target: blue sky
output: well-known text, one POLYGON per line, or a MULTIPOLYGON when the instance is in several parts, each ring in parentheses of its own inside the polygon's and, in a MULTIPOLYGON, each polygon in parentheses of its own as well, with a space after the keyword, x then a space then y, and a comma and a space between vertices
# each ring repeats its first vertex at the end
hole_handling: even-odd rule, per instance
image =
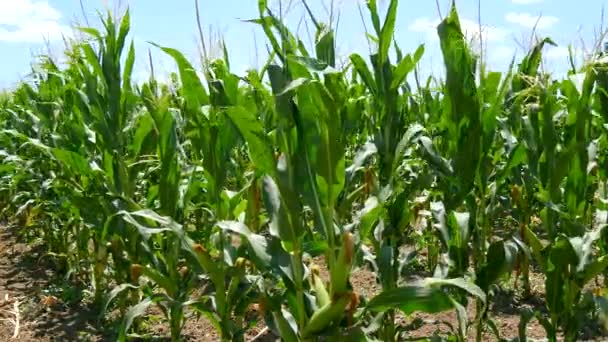
MULTIPOLYGON (((486 39, 487 59, 493 69, 503 69, 515 53, 521 54, 520 43, 528 44, 532 28, 540 15, 537 27, 540 34, 552 37, 560 46, 547 51, 546 58, 548 67, 558 72, 566 67, 567 45, 572 42, 579 52, 594 42, 594 31, 600 28, 602 7, 608 4, 608 0, 481 0, 482 36, 486 39)), ((43 37, 49 40, 53 53, 60 54, 62 46, 61 34, 71 34, 70 26, 77 20, 83 23, 83 14, 78 0, 0 0, 0 88, 11 87, 29 71, 33 55, 46 51, 43 37)), ((173 70, 174 64, 146 41, 153 41, 161 45, 178 48, 194 61, 198 60, 197 34, 193 0, 122 0, 122 7, 129 6, 132 14, 132 39, 136 41, 137 57, 136 77, 144 78, 148 71, 146 49, 151 48, 155 63, 155 69, 164 72, 173 70)), ((257 0, 200 0, 202 20, 206 32, 213 31, 215 36, 221 35, 227 43, 234 72, 240 73, 249 67, 261 65, 265 54, 265 40, 262 32, 253 24, 240 21, 257 17, 257 0)), ((419 44, 425 43, 427 52, 422 62, 422 68, 429 71, 440 70, 442 63, 435 31, 439 16, 435 0, 400 0, 396 33, 397 41, 405 52, 414 51, 419 44)), ((356 52, 364 53, 369 51, 357 5, 364 0, 334 0, 339 15, 338 40, 338 53, 343 56, 356 52)), ((478 0, 456 0, 463 27, 473 36, 478 30, 478 0)), ((288 24, 295 29, 308 41, 306 27, 298 24, 303 15, 301 0, 293 0, 287 16, 288 24)), ((95 10, 104 8, 105 0, 83 0, 89 23, 94 26, 99 25, 95 10)), ((321 18, 326 19, 330 16, 327 9, 332 0, 308 0, 314 12, 321 18)), ((440 0, 441 13, 446 14, 451 0, 440 0)), ((389 0, 377 0, 383 8, 389 0)), ((270 1, 276 9, 278 0, 270 1)), ((367 21, 367 12, 363 5, 363 13, 367 21)), ((110 1, 110 8, 118 7, 110 1)), ((290 0, 280 0, 286 5, 290 0)))

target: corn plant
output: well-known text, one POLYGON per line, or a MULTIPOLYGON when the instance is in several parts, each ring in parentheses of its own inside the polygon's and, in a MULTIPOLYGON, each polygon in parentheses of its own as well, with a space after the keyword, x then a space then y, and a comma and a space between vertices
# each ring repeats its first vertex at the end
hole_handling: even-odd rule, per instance
POLYGON ((454 310, 458 321, 451 332, 450 340, 466 341, 475 327, 475 340, 482 341, 488 329, 501 338, 490 309, 496 289, 516 270, 516 283, 523 274, 524 294, 532 293, 528 274, 536 269, 543 273, 547 313, 529 312, 522 314, 519 338, 525 339, 525 325, 534 317, 542 323, 550 339, 576 340, 588 313, 602 313, 604 299, 585 289, 608 270, 606 151, 606 61, 601 53, 578 70, 572 60, 568 77, 557 81, 541 69, 543 48, 556 44, 548 38, 539 40, 517 65, 514 59, 506 72, 491 71, 464 35, 455 4, 437 28, 446 75, 420 80, 419 63, 428 47, 422 45, 410 53, 402 51, 395 38, 399 0, 387 1, 384 18, 376 0, 365 1, 371 28, 367 33, 371 55, 352 54, 340 67, 335 23, 320 20, 305 0, 301 8, 314 31, 309 45, 287 24, 281 3, 277 10, 258 0, 258 17, 247 21, 263 30, 269 51, 265 65, 242 76, 233 73, 228 47, 221 41, 222 58, 210 58, 203 45, 201 73, 178 49, 152 44, 151 50, 171 56, 177 68, 165 84, 152 72, 149 79, 136 85, 131 78, 136 50, 127 43, 130 30, 129 10, 119 20, 109 14, 100 17, 100 28, 80 27, 81 40, 67 42, 65 68, 48 56, 33 66, 31 79, 0 98, 0 203, 3 217, 20 227, 21 236, 31 242, 42 242, 57 271, 90 291, 86 298, 98 309, 99 323, 115 330, 117 340, 151 337, 142 323, 153 305, 162 311, 173 341, 182 340, 186 321, 200 315, 213 324, 221 341, 244 341, 247 329, 258 322, 247 314, 253 306, 272 334, 286 341, 399 340, 410 338, 398 318, 454 310), (381 290, 367 298, 350 281, 359 269, 371 269, 381 290), (476 305, 476 317, 466 317, 470 298, 476 305), (412 273, 411 265, 422 263, 428 274, 412 273))

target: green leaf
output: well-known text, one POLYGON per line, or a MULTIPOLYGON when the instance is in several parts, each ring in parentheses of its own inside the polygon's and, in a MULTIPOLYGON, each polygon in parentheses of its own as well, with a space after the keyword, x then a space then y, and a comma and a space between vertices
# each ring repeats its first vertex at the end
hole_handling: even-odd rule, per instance
POLYGON ((173 297, 177 295, 178 288, 178 284, 172 279, 159 271, 159 270, 145 266, 142 266, 144 275, 152 280, 152 282, 159 286, 165 291, 168 296, 173 297))
POLYGON ((399 87, 404 81, 408 75, 416 66, 424 53, 424 44, 421 44, 416 51, 413 58, 409 55, 405 56, 405 58, 400 61, 396 68, 394 72, 393 79, 390 88, 395 89, 399 87))
POLYGON ((390 2, 382 29, 382 30, 379 36, 379 60, 381 66, 387 61, 388 57, 388 53, 393 37, 394 33, 397 14, 398 0, 390 0, 390 2))
POLYGON ((445 245, 447 247, 450 241, 450 233, 449 228, 447 224, 447 220, 445 207, 442 202, 431 202, 430 207, 435 222, 432 226, 439 231, 441 240, 445 245))
POLYGON ((354 157, 353 162, 346 170, 348 180, 351 181, 355 175, 357 171, 359 171, 367 160, 378 152, 376 145, 372 142, 368 142, 362 146, 357 152, 354 157))
POLYGON ((307 78, 299 78, 290 82, 278 95, 285 95, 297 89, 314 81, 307 78))
POLYGON ((82 27, 76 26, 75 29, 76 29, 87 34, 92 36, 98 40, 99 41, 103 40, 102 39, 102 36, 100 32, 96 29, 91 27, 82 27))
MULTIPOLYGON (((143 114, 136 122, 136 128, 133 139, 131 143, 130 148, 134 156, 139 156, 142 151, 143 145, 146 140, 154 130, 154 121, 149 114, 143 114)), ((144 154, 146 151, 144 148, 144 154)))
MULTIPOLYGON (((557 46, 555 42, 549 38, 544 38, 535 45, 523 59, 519 66, 519 73, 520 73, 526 76, 536 76, 539 68, 542 61, 542 50, 546 44, 557 46)), ((525 84, 523 80, 517 78, 514 87, 514 91, 518 91, 522 90, 525 84)))
POLYGON ((331 70, 327 63, 321 60, 315 58, 299 56, 290 56, 289 58, 305 67, 310 71, 319 72, 323 72, 331 70))
POLYGON ((469 222, 470 224, 470 214, 467 212, 454 212, 456 211, 450 213, 449 221, 451 232, 451 238, 456 240, 458 246, 467 246, 470 229, 469 222))
POLYGON ((280 333, 281 339, 287 342, 296 342, 300 340, 296 334, 297 330, 297 326, 294 318, 287 310, 281 308, 281 312, 273 312, 272 315, 280 333))
POLYGON ((579 262, 577 255, 568 239, 560 236, 550 245, 547 258, 547 267, 545 281, 546 304, 549 311, 553 314, 560 314, 574 305, 574 298, 571 296, 569 287, 570 283, 569 277, 570 269, 575 267, 579 262))
POLYGON ((501 240, 492 243, 488 249, 485 263, 476 273, 476 283, 482 290, 488 292, 490 285, 494 284, 498 278, 507 272, 511 271, 518 255, 518 248, 516 244, 510 241, 506 243, 501 240))
POLYGON ((102 308, 99 313, 99 318, 101 318, 105 315, 110 304, 119 294, 128 289, 137 289, 138 287, 134 285, 126 283, 119 285, 114 288, 109 292, 104 300, 102 307, 102 308))
POLYGON ((371 230, 381 217, 384 212, 384 208, 383 207, 375 196, 372 196, 365 201, 364 208, 358 213, 359 227, 359 232, 362 239, 371 239, 371 230))
POLYGON ((522 164, 526 161, 527 157, 527 147, 523 144, 518 144, 516 148, 511 151, 506 165, 500 172, 500 177, 497 183, 501 185, 509 175, 512 169, 522 164))
POLYGON ((159 189, 161 209, 163 214, 171 217, 175 217, 179 203, 179 186, 181 171, 179 160, 179 154, 176 121, 169 110, 158 113, 163 116, 159 125, 159 147, 161 166, 159 189))
POLYGON ((46 153, 51 151, 51 148, 40 141, 39 139, 31 138, 16 130, 12 129, 6 129, 8 130, 3 130, 0 132, 4 135, 5 134, 19 139, 25 141, 24 145, 29 145, 33 146, 46 153))
POLYGON ((449 286, 456 287, 465 291, 485 303, 486 301, 486 295, 484 291, 479 287, 473 283, 466 280, 467 279, 461 278, 444 279, 438 278, 426 278, 421 282, 425 286, 432 287, 436 287, 449 286))
POLYGON ((426 136, 421 136, 418 140, 422 148, 422 155, 431 165, 433 167, 444 176, 451 176, 454 172, 449 162, 445 159, 436 151, 434 147, 431 139, 426 136))
POLYGON ((357 72, 369 90, 373 95, 377 95, 378 92, 376 86, 373 76, 364 60, 360 55, 356 54, 351 54, 350 59, 357 72))
POLYGON ((169 222, 152 211, 150 210, 143 210, 145 211, 133 212, 121 211, 117 214, 122 216, 125 221, 131 224, 136 227, 143 239, 147 241, 152 235, 161 233, 173 230, 167 226, 169 222), (165 226, 166 227, 157 227, 149 226, 142 224, 137 220, 136 221, 135 216, 150 220, 165 226))
POLYGON ((460 340, 466 340, 467 322, 467 311, 465 307, 457 301, 456 300, 452 298, 452 301, 456 310, 456 312, 458 323, 458 328, 460 340))
POLYGON ((221 229, 239 234, 247 240, 250 246, 255 254, 260 260, 266 264, 270 264, 272 257, 268 251, 268 245, 266 240, 263 236, 256 234, 252 233, 246 225, 240 222, 234 221, 221 221, 216 224, 221 228, 221 229))
POLYGON ((317 40, 315 46, 317 58, 332 67, 335 67, 336 63, 335 46, 335 42, 334 31, 328 27, 320 27, 317 33, 317 40))
POLYGON ((579 283, 581 287, 589 283, 592 279, 601 274, 606 272, 608 268, 608 255, 604 255, 592 261, 588 264, 586 266, 582 271, 582 275, 579 276, 580 281, 579 283))
POLYGON ((376 0, 366 0, 367 6, 370 12, 371 17, 373 26, 375 30, 376 34, 380 35, 381 33, 380 21, 378 13, 377 5, 376 0))
POLYGON ((268 212, 270 215, 270 233, 284 242, 293 243, 297 237, 294 233, 293 229, 293 225, 288 216, 288 210, 277 185, 271 177, 265 176, 263 179, 263 199, 268 212))
POLYGON ((415 312, 436 313, 448 310, 453 308, 453 304, 448 295, 438 288, 407 286, 383 291, 378 295, 371 299, 366 308, 371 311, 376 312, 384 312, 391 309, 398 309, 407 315, 415 312))
POLYGON ((195 113, 200 112, 202 106, 209 103, 209 98, 205 89, 194 68, 181 52, 175 49, 164 47, 151 43, 152 45, 156 46, 172 57, 177 64, 179 70, 184 98, 189 109, 195 113))
POLYGON ((88 63, 93 70, 94 75, 93 77, 99 78, 102 84, 106 85, 106 81, 104 77, 103 78, 104 73, 98 57, 91 44, 84 43, 80 46, 88 63))
POLYGON ((440 38, 441 48, 446 69, 446 78, 444 92, 446 97, 445 104, 449 126, 448 136, 450 140, 449 149, 453 162, 453 170, 460 186, 457 192, 451 195, 453 199, 446 202, 459 202, 472 190, 480 161, 482 157, 481 145, 483 136, 482 132, 480 106, 475 75, 476 60, 473 56, 463 35, 455 5, 453 4, 449 15, 442 21, 437 30, 440 38))
POLYGON ((131 41, 131 42, 128 53, 123 72, 122 80, 123 82, 123 88, 126 89, 131 89, 131 80, 132 72, 134 67, 135 59, 135 52, 134 41, 131 41))
POLYGON ((524 231, 524 239, 525 243, 529 246, 536 261, 540 265, 541 269, 545 272, 547 271, 547 263, 543 255, 544 246, 542 244, 540 240, 534 232, 527 226, 524 231))
POLYGON ((251 159, 257 169, 264 173, 272 176, 275 172, 275 161, 271 142, 258 119, 255 117, 254 112, 246 110, 245 108, 239 106, 229 108, 227 114, 231 121, 237 128, 243 137, 247 142, 251 159))
POLYGON ((395 152, 393 163, 393 175, 396 169, 400 166, 404 156, 404 153, 409 146, 415 143, 416 140, 419 139, 424 130, 423 126, 419 124, 412 124, 407 130, 399 142, 396 147, 395 152))
POLYGON ((77 153, 70 151, 59 149, 54 147, 51 151, 55 158, 69 168, 76 174, 83 175, 90 175, 92 172, 89 162, 86 158, 77 153))
POLYGON ((582 237, 573 237, 569 238, 570 243, 575 252, 577 256, 579 261, 576 270, 577 272, 581 272, 586 269, 589 263, 593 262, 593 245, 601 236, 603 231, 608 225, 601 225, 594 229, 585 233, 582 237))
POLYGON ((128 310, 124 317, 120 328, 119 337, 119 341, 126 341, 126 335, 132 324, 134 319, 145 314, 148 308, 154 302, 149 298, 143 299, 143 301, 132 307, 128 310))
POLYGON ((117 38, 116 45, 117 52, 115 57, 118 59, 120 56, 124 46, 126 38, 130 30, 130 12, 128 8, 127 9, 125 13, 122 18, 119 29, 119 33, 117 38))

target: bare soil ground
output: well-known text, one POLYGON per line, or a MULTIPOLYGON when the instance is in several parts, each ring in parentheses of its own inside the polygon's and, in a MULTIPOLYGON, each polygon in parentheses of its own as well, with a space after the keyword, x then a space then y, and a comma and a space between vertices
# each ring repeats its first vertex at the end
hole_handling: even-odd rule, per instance
POLYGON ((78 304, 66 305, 47 291, 57 280, 49 267, 44 261, 42 252, 40 248, 32 247, 17 242, 9 228, 0 227, 0 319, 0 341, 11 341, 15 335, 15 340, 24 341, 76 341, 80 340, 95 341, 104 340, 104 336, 89 323, 95 320, 94 314, 86 307, 78 304))
MULTIPOLYGON (((0 341, 110 341, 115 340, 109 331, 99 330, 92 310, 77 300, 67 303, 53 295, 51 289, 61 280, 51 271, 52 267, 44 263, 42 250, 16 241, 15 234, 7 228, 0 227, 0 341)), ((513 339, 517 337, 520 314, 525 308, 543 310, 543 279, 541 274, 531 273, 532 295, 528 298, 521 298, 514 289, 508 286, 496 295, 490 308, 490 316, 494 320, 502 338, 513 339)), ((449 334, 449 325, 457 327, 457 319, 455 313, 447 312, 436 315, 418 314, 408 317, 399 316, 399 323, 404 327, 409 328, 408 337, 413 338, 449 334)), ((185 341, 219 341, 218 336, 211 324, 203 318, 191 318, 182 332, 185 341)), ((380 292, 380 287, 376 282, 374 273, 363 268, 354 271, 351 279, 353 287, 360 295, 370 298, 380 292)), ((169 336, 168 325, 162 323, 159 313, 151 310, 146 323, 148 332, 154 336, 169 336)), ((278 339, 265 328, 264 324, 261 320, 247 334, 246 341, 274 341, 278 339)), ((583 339, 589 341, 608 341, 608 336, 602 333, 594 323, 583 331, 583 339)), ((545 339, 545 331, 535 319, 527 325, 527 334, 530 339, 545 339)), ((470 321, 475 317, 475 305, 471 302, 466 310, 470 321)), ((492 341, 497 340, 493 334, 486 333, 483 340, 492 341)), ((469 339, 474 340, 474 326, 469 331, 469 339)), ((156 338, 152 340, 166 340, 163 338, 156 338)), ((328 274, 322 271, 322 277, 328 274)))

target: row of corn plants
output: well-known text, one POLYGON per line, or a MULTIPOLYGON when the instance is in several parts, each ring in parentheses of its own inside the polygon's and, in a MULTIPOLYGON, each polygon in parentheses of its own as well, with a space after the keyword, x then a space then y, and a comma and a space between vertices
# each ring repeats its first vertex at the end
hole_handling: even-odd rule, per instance
POLYGON ((312 47, 305 44, 264 0, 258 0, 259 17, 248 21, 264 31, 270 56, 262 68, 239 76, 232 72, 226 46, 222 58, 205 60, 200 73, 178 49, 154 45, 154 49, 173 58, 178 69, 167 82, 159 82, 154 75, 140 85, 131 80, 137 51, 129 41, 130 19, 128 10, 122 17, 102 16, 100 28, 78 27, 84 37, 68 44, 65 67, 46 56, 36 63, 30 78, 0 100, 0 202, 3 216, 18 227, 23 239, 43 244, 56 269, 88 291, 88 299, 118 341, 145 334, 141 321, 155 306, 164 314, 173 341, 180 341, 186 320, 202 315, 213 324, 221 341, 244 341, 247 330, 258 322, 249 314, 253 306, 271 333, 286 341, 340 340, 393 341, 407 339, 410 333, 401 322, 416 313, 456 312, 457 321, 446 340, 484 340, 490 333, 502 338, 490 310, 496 292, 511 278, 523 284, 521 295, 531 295, 530 272, 543 274, 545 307, 522 314, 518 339, 526 340, 526 325, 534 318, 542 324, 550 341, 576 341, 586 321, 603 317, 607 307, 603 292, 590 289, 605 287, 608 263, 608 163, 608 63, 600 53, 576 67, 573 59, 567 76, 559 81, 542 71, 542 51, 554 42, 544 38, 506 72, 489 71, 463 34, 455 5, 437 28, 446 74, 421 80, 418 67, 425 45, 406 55, 394 40, 399 0, 391 0, 381 12, 375 0, 366 1, 372 55, 351 54, 345 67, 338 67, 335 27, 319 20, 305 1, 301 1, 315 32, 312 47), (355 271, 371 268, 381 291, 368 297, 350 283, 355 271), (118 312, 120 320, 109 322, 110 312, 118 312), (416 261, 424 271, 413 272, 416 261))

